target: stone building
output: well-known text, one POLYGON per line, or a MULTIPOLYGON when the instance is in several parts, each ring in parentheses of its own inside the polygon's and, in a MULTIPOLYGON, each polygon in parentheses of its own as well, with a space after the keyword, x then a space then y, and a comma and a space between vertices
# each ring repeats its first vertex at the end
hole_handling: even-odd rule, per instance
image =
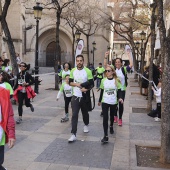
MULTIPOLYGON (((32 68, 34 67, 35 59, 36 30, 36 20, 34 19, 33 8, 36 4, 36 0, 28 0, 30 1, 22 0, 12 0, 8 11, 7 20, 8 24, 14 44, 16 52, 20 54, 21 59, 27 63, 30 63, 32 68)), ((43 14, 41 19, 39 23, 39 56, 38 61, 40 67, 54 67, 55 51, 56 47, 55 46, 56 38, 55 40, 56 17, 54 10, 43 9, 43 14)), ((104 28, 97 31, 94 35, 90 36, 89 43, 89 54, 90 62, 92 62, 92 53, 90 52, 92 49, 92 42, 95 41, 96 43, 96 47, 94 61, 94 65, 97 66, 99 62, 103 62, 103 57, 109 43, 109 32, 104 28)), ((61 59, 62 63, 66 61, 72 63, 72 46, 73 40, 71 30, 69 26, 64 23, 66 22, 62 20, 60 27, 60 37, 61 59)), ((5 41, 5 37, 6 36, 2 35, 2 52, 6 51, 9 57, 8 47, 5 41)), ((87 54, 86 37, 81 34, 81 38, 85 41, 85 45, 83 53, 85 57, 85 62, 87 65, 87 54)), ((107 11, 107 1, 103 0, 99 4, 107 11)), ((49 0, 40 0, 42 4, 47 2, 49 0)))

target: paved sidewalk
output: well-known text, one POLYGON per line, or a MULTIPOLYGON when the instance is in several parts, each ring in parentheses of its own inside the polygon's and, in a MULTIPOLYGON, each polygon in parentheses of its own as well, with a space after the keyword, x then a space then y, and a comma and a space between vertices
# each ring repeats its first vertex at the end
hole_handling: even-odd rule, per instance
MULTIPOLYGON (((87 135, 83 133, 83 122, 81 112, 79 115, 79 119, 77 136, 78 140, 70 145, 68 142, 70 135, 71 126, 69 121, 65 123, 61 123, 60 120, 64 112, 64 104, 62 96, 59 101, 54 100, 56 99, 57 92, 49 89, 54 88, 54 75, 43 77, 42 85, 40 87, 40 94, 34 99, 33 104, 35 108, 35 112, 32 113, 29 108, 24 107, 23 121, 21 125, 16 125, 16 135, 17 139, 15 147, 10 150, 6 149, 4 166, 10 170, 128 170, 132 169, 135 170, 142 169, 150 170, 153 168, 141 168, 136 166, 136 154, 135 145, 149 145, 160 146, 160 123, 154 122, 152 118, 148 117, 145 113, 132 113, 133 108, 145 108, 147 102, 144 98, 138 94, 139 88, 137 84, 133 79, 133 75, 129 75, 129 84, 126 95, 125 110, 123 117, 123 126, 119 127, 115 123, 114 128, 115 132, 114 135, 109 135, 109 143, 103 146, 100 141, 103 136, 102 117, 100 117, 101 108, 97 104, 99 96, 99 91, 98 93, 94 87, 96 102, 96 107, 90 114, 90 126, 89 124, 90 131, 87 135)), ((15 118, 17 118, 17 106, 14 104, 15 118)), ((70 109, 70 118, 71 116, 71 107, 70 109)))

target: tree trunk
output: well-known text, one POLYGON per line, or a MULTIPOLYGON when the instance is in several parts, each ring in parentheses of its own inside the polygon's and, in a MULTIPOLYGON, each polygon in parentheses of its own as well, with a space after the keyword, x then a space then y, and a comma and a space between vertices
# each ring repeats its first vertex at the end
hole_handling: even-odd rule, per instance
POLYGON ((16 55, 14 46, 11 36, 8 26, 7 22, 6 21, 6 17, 8 10, 11 0, 6 0, 3 8, 2 14, 0 20, 1 18, 1 22, 2 28, 5 34, 7 43, 9 49, 11 62, 12 67, 14 75, 17 75, 18 73, 18 67, 16 59, 16 55))
POLYGON ((161 144, 160 159, 161 163, 170 163, 170 89, 170 64, 170 32, 166 38, 166 32, 164 20, 163 16, 163 0, 156 0, 157 5, 158 9, 158 22, 160 34, 161 47, 161 51, 165 50, 164 51, 162 58, 163 57, 163 67, 162 85, 162 89, 161 114, 161 144))
POLYGON ((59 31, 60 21, 60 17, 61 13, 62 12, 58 11, 56 13, 57 17, 56 15, 57 19, 56 26, 56 51, 55 66, 55 90, 59 90, 59 84, 58 69, 58 62, 60 61, 61 57, 61 51, 59 41, 59 33, 60 29, 59 31))
MULTIPOLYGON (((153 9, 151 17, 151 27, 150 25, 151 33, 151 55, 149 69, 149 81, 153 81, 153 67, 154 51, 156 38, 155 29, 156 19, 155 15, 155 11, 156 7, 153 7, 153 9)), ((149 83, 148 94, 147 110, 150 111, 152 110, 152 90, 151 86, 152 88, 152 83, 149 83)))
POLYGON ((89 65, 89 35, 86 35, 87 45, 87 65, 89 65))

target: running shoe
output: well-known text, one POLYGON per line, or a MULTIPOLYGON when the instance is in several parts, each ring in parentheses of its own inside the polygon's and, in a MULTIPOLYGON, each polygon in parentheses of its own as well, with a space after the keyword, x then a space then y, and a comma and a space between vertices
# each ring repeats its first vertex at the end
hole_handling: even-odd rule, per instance
POLYGON ((157 122, 160 122, 162 120, 160 118, 156 117, 153 119, 157 122))
POLYGON ((122 126, 122 119, 119 119, 118 122, 118 126, 122 126))
POLYGON ((22 122, 22 118, 19 117, 16 121, 17 124, 20 124, 22 122))
POLYGON ((114 123, 117 123, 118 119, 118 117, 116 116, 114 116, 114 123))
POLYGON ((70 138, 69 137, 68 142, 72 142, 76 141, 76 137, 73 133, 70 138))
POLYGON ((33 113, 34 112, 34 108, 32 104, 31 103, 30 109, 33 113))
POLYGON ((88 125, 87 127, 85 124, 83 131, 84 129, 84 133, 88 133, 89 131, 88 125))
POLYGON ((101 143, 108 143, 109 138, 107 137, 109 136, 104 136, 102 140, 101 139, 101 143))

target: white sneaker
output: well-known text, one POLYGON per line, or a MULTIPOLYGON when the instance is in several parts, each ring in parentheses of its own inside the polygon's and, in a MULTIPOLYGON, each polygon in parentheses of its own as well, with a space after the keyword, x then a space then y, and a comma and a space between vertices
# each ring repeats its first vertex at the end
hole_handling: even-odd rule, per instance
POLYGON ((157 122, 160 122, 162 120, 160 118, 156 117, 153 119, 157 122))
POLYGON ((89 131, 88 126, 85 125, 84 128, 84 133, 88 133, 89 131))
POLYGON ((70 138, 69 137, 68 142, 71 142, 76 141, 76 137, 73 133, 70 138))

